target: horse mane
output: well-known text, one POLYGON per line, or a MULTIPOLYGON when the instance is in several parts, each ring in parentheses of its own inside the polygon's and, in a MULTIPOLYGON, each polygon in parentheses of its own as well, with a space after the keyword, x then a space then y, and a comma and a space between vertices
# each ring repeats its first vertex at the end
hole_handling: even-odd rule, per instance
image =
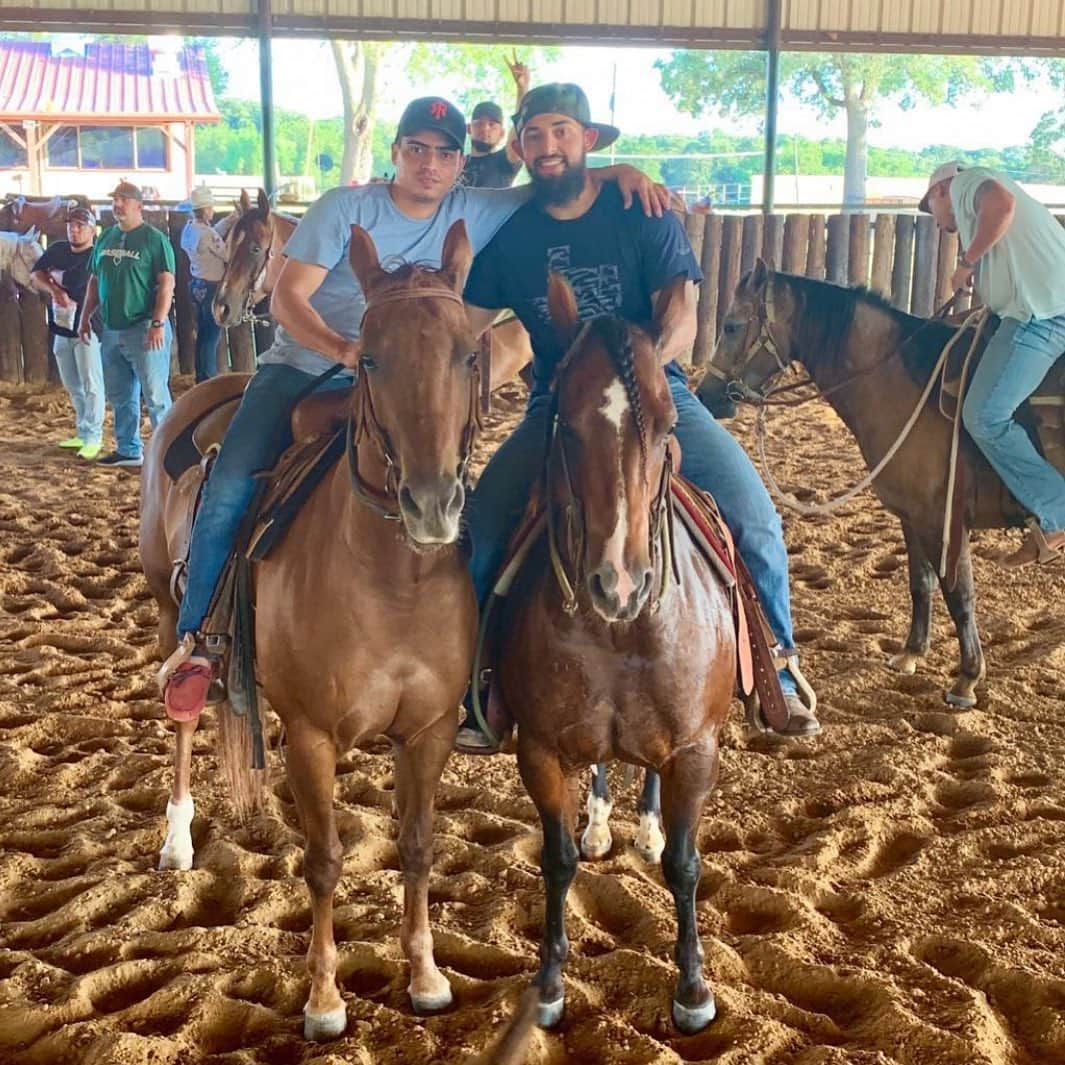
POLYGON ((908 372, 917 383, 925 384, 928 372, 954 329, 948 325, 912 315, 898 309, 882 294, 863 285, 847 287, 830 282, 792 274, 774 273, 773 277, 784 281, 799 298, 801 309, 798 342, 808 366, 838 369, 846 354, 846 338, 853 324, 856 311, 861 307, 871 307, 885 314, 899 331, 901 358, 908 372))

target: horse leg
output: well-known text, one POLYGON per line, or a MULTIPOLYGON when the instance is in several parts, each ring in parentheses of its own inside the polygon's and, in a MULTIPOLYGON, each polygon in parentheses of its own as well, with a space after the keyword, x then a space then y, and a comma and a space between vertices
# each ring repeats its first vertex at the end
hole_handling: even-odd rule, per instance
POLYGON ((889 668, 906 675, 914 674, 919 660, 928 651, 932 608, 932 591, 936 582, 936 571, 929 560, 921 543, 909 522, 902 520, 902 527, 907 549, 909 584, 912 605, 911 626, 903 651, 890 657, 889 668))
POLYGON ((955 626, 960 648, 960 665, 959 674, 953 686, 944 696, 948 704, 961 708, 970 708, 976 705, 975 689, 984 679, 986 668, 975 620, 975 601, 970 549, 967 538, 962 546, 958 562, 957 579, 953 588, 949 588, 946 578, 940 580, 942 593, 955 626))
POLYGON ((309 996, 304 1008, 304 1037, 311 1040, 326 1040, 340 1035, 346 1027, 346 1009, 336 984, 337 953, 333 932, 333 895, 342 868, 342 848, 337 831, 333 803, 336 761, 334 739, 327 733, 303 727, 290 730, 286 767, 286 773, 305 835, 304 875, 311 897, 313 924, 307 963, 311 983, 309 996))
POLYGON ((707 744, 687 748, 677 753, 661 769, 662 804, 666 841, 662 857, 663 876, 674 897, 678 926, 675 959, 680 973, 672 1008, 673 1021, 682 1032, 689 1034, 699 1031, 712 1021, 716 1013, 715 1000, 703 974, 703 950, 699 939, 695 909, 696 893, 701 871, 700 858, 696 844, 696 832, 706 798, 717 777, 718 755, 716 738, 707 744))
POLYGON ((543 832, 541 867, 546 896, 544 932, 540 952, 541 966, 536 979, 539 990, 538 1023, 548 1029, 561 1019, 564 1008, 564 990, 562 969, 570 948, 565 931, 565 907, 568 890, 577 870, 578 854, 573 831, 576 809, 574 796, 556 754, 523 741, 519 730, 518 763, 523 782, 539 813, 543 832))
POLYGON ((661 860, 665 844, 665 840, 661 827, 660 778, 657 772, 648 768, 645 773, 644 785, 638 805, 639 819, 639 828, 634 843, 635 849, 646 862, 656 864, 661 860))
POLYGON ((450 715, 419 735, 413 745, 395 745, 395 800, 399 822, 398 847, 404 881, 404 910, 401 934, 402 946, 412 968, 408 992, 416 1014, 446 1009, 452 1003, 452 992, 448 981, 436 967, 428 908, 428 887, 433 855, 433 822, 435 793, 445 763, 454 743, 454 718, 450 715))
POLYGON ((592 767, 592 789, 588 796, 586 806, 588 822, 580 842, 581 855, 586 859, 592 861, 602 859, 610 852, 613 843, 609 822, 609 818, 612 811, 612 804, 607 776, 607 765, 603 762, 592 767))

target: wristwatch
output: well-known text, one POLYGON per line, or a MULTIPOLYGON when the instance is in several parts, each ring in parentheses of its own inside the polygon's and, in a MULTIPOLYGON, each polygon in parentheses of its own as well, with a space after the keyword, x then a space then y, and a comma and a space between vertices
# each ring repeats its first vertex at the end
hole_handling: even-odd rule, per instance
POLYGON ((163 320, 153 319, 150 324, 152 328, 163 328, 164 324, 163 320))

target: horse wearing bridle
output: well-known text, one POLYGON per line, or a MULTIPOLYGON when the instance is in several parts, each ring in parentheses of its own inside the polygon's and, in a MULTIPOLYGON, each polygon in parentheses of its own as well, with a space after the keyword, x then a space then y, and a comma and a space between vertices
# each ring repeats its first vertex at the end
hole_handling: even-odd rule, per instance
POLYGON ((259 188, 256 206, 252 206, 246 189, 242 191, 237 206, 239 216, 227 235, 227 263, 212 304, 212 309, 216 322, 223 327, 231 327, 255 320, 255 307, 272 293, 283 263, 282 250, 297 226, 297 219, 272 210, 266 191, 259 188))
MULTIPOLYGON (((448 232, 439 271, 408 264, 390 273, 381 268, 371 237, 352 226, 350 261, 368 302, 362 325, 364 352, 351 399, 340 398, 348 425, 346 455, 317 485, 283 539, 254 570, 256 637, 259 687, 286 727, 286 773, 306 837, 304 873, 312 900, 313 926, 307 960, 311 981, 303 1028, 308 1039, 334 1038, 346 1028, 346 1010, 336 983, 337 956, 332 919, 333 894, 344 864, 333 804, 337 757, 353 746, 386 735, 394 745, 398 847, 405 887, 401 941, 411 965, 410 997, 416 1011, 439 1010, 451 1003, 450 985, 435 965, 428 911, 434 793, 458 728, 457 708, 467 683, 475 641, 476 603, 458 540, 468 464, 479 426, 477 348, 460 296, 473 256, 461 221, 448 232)), ((143 471, 141 538, 142 565, 160 608, 160 644, 164 657, 175 648, 176 607, 168 588, 176 544, 169 497, 180 490, 163 469, 163 457, 194 415, 212 407, 222 386, 215 379, 186 392, 151 439, 143 471)), ((180 723, 171 810, 186 801, 193 722, 180 723)), ((245 762, 229 768, 238 775, 250 772, 245 762)), ((170 832, 188 832, 188 820, 170 832)), ((191 862, 191 836, 184 852, 191 862)))
POLYGON ((661 868, 676 902, 678 921, 676 958, 680 973, 673 1004, 673 1019, 685 1033, 701 1030, 715 1015, 714 997, 704 978, 694 898, 701 870, 695 832, 718 768, 718 735, 728 713, 736 675, 736 641, 728 592, 680 522, 673 526, 670 498, 675 410, 655 344, 672 330, 682 288, 674 282, 661 295, 652 332, 616 319, 597 319, 580 326, 573 292, 561 275, 551 275, 548 299, 552 320, 569 349, 555 376, 552 426, 543 479, 548 534, 529 554, 503 604, 495 673, 502 702, 517 721, 518 769, 540 816, 543 832, 541 863, 547 898, 538 984, 542 1025, 557 1023, 565 1007, 562 968, 569 950, 564 927, 565 898, 578 864, 575 831, 577 774, 582 767, 618 759, 660 774, 665 837, 661 868))
MULTIPOLYGON (((929 646, 933 588, 937 580, 955 627, 961 651, 960 671, 944 699, 953 706, 972 707, 986 671, 975 618, 975 597, 969 543, 970 530, 1023 524, 1026 514, 1008 494, 978 448, 945 413, 943 393, 938 375, 941 365, 950 370, 948 345, 957 344, 957 355, 978 351, 987 334, 970 329, 961 334, 943 321, 917 318, 897 310, 875 294, 772 271, 761 262, 741 280, 723 320, 721 337, 697 395, 716 417, 731 417, 739 400, 764 409, 806 402, 795 395, 800 383, 781 386, 779 381, 794 363, 804 368, 815 390, 809 399, 825 398, 852 432, 873 475, 866 478, 886 508, 900 518, 907 550, 912 612, 910 628, 903 650, 889 659, 891 669, 912 675, 929 646), (956 505, 950 506, 951 451, 957 454, 956 505)), ((1045 383, 1051 393, 1065 376, 1060 362, 1045 383)))

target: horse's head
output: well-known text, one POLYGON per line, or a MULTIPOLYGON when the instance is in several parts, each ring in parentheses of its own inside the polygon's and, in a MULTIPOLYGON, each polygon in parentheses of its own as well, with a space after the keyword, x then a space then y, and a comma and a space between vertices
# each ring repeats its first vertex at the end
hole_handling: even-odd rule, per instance
POLYGON ((464 223, 455 222, 446 237, 439 271, 407 263, 390 273, 381 267, 372 237, 358 225, 351 228, 350 262, 367 301, 361 329, 362 353, 355 393, 355 415, 358 431, 377 445, 409 540, 418 548, 432 548, 454 543, 459 535, 467 469, 479 422, 477 345, 460 296, 473 258, 464 223))
POLYGON ((252 206, 246 190, 242 190, 238 208, 239 217, 230 230, 227 239, 227 263, 212 304, 212 312, 219 326, 227 327, 239 325, 266 294, 264 286, 268 266, 272 258, 282 250, 275 246, 275 234, 268 195, 260 188, 256 205, 252 206))
POLYGON ((787 367, 792 356, 786 321, 791 309, 781 302, 790 298, 776 282, 776 276, 760 258, 754 268, 742 277, 723 319, 721 333, 706 373, 697 390, 697 396, 715 417, 730 417, 736 414, 736 399, 758 397, 768 382, 787 367))
POLYGON ((685 280, 679 279, 663 290, 650 331, 615 318, 598 318, 581 326, 573 291, 561 274, 550 275, 548 302, 555 330, 569 349, 558 369, 554 383, 556 412, 547 469, 547 488, 553 544, 560 535, 573 573, 573 594, 580 595, 580 583, 597 613, 607 622, 633 621, 651 598, 655 577, 655 549, 668 501, 671 437, 677 416, 658 352, 679 321, 685 280))
POLYGON ((12 278, 17 284, 26 287, 30 287, 32 283, 32 275, 33 267, 43 254, 43 248, 37 239, 37 232, 35 228, 31 228, 27 233, 18 236, 9 263, 9 271, 12 278))

